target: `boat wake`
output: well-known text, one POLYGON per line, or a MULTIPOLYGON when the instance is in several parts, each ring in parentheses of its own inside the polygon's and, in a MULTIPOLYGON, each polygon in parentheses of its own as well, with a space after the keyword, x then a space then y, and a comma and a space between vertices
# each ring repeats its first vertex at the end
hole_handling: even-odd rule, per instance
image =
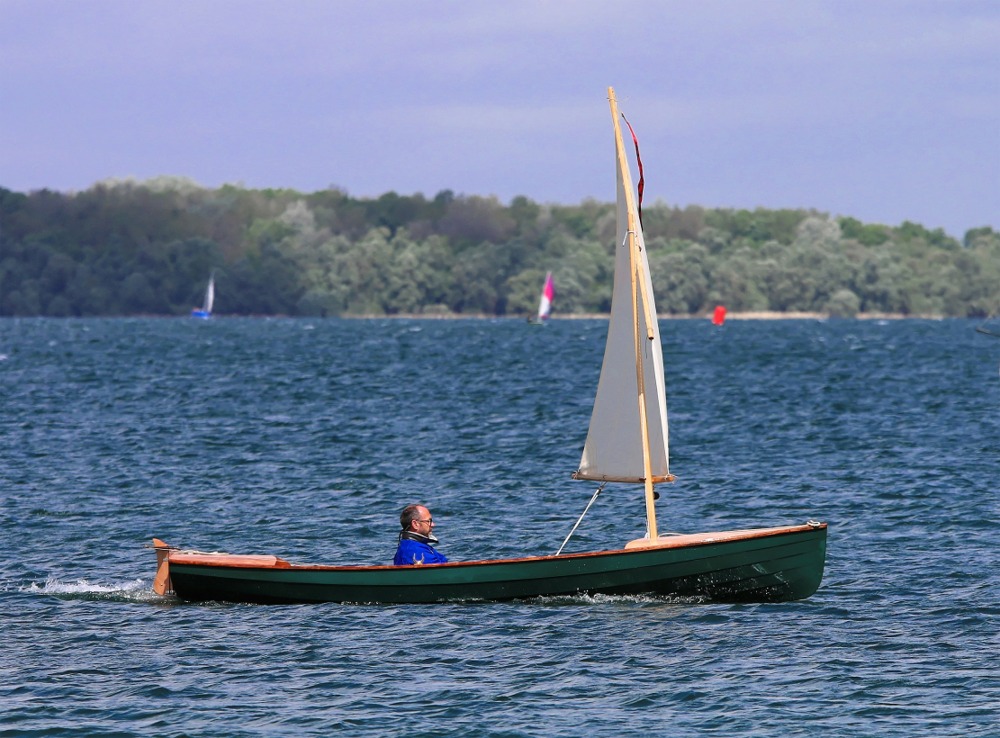
POLYGON ((75 599, 105 601, 136 602, 158 602, 165 599, 153 592, 148 582, 140 579, 111 584, 103 584, 93 583, 83 579, 72 582, 65 582, 50 578, 42 584, 33 582, 21 588, 22 592, 33 594, 50 595, 65 599, 75 599))
POLYGON ((530 600, 540 604, 557 606, 570 605, 641 604, 658 605, 667 604, 688 605, 709 602, 710 598, 702 596, 680 596, 647 594, 625 595, 597 594, 579 594, 575 595, 537 597, 530 600))

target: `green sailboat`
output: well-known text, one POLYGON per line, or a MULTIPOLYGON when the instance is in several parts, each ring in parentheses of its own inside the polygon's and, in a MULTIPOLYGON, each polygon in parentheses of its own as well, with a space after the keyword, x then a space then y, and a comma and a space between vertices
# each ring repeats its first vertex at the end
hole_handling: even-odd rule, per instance
POLYGON ((641 486, 645 498, 646 535, 619 548, 592 552, 418 566, 336 566, 295 564, 271 555, 236 555, 182 550, 153 538, 158 564, 153 591, 186 599, 268 603, 417 603, 509 600, 545 596, 652 594, 731 602, 785 601, 810 597, 820 585, 825 563, 827 524, 813 521, 798 525, 661 536, 657 531, 655 486, 675 479, 669 470, 668 431, 662 349, 642 230, 614 90, 608 89, 615 138, 618 222, 613 299, 604 359, 586 443, 575 479, 641 486))

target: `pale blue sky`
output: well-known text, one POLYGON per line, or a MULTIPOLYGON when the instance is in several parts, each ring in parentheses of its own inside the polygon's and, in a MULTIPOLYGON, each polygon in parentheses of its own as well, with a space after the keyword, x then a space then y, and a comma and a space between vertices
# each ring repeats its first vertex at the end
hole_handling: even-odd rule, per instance
POLYGON ((1000 3, 992 0, 746 0, 591 1, 444 0, 0 0, 0 186, 15 190, 80 190, 106 178, 184 176, 206 186, 288 187, 308 192, 334 185, 356 196, 440 191, 565 203, 615 197, 606 86, 613 85, 641 143, 648 199, 710 207, 804 207, 893 226, 910 219, 960 238, 969 227, 1000 226, 1000 3))

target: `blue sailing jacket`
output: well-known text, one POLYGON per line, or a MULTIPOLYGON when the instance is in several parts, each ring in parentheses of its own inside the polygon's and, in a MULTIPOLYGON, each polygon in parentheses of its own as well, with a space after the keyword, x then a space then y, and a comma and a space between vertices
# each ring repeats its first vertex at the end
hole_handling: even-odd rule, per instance
POLYGON ((447 562, 447 558, 428 544, 407 538, 401 538, 393 562, 396 566, 407 565, 436 564, 447 562))

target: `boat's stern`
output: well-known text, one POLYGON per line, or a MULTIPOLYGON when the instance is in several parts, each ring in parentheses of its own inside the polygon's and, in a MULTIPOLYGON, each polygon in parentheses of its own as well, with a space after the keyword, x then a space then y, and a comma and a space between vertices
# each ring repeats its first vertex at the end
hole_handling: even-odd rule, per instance
POLYGON ((173 588, 169 573, 169 557, 170 551, 175 549, 165 542, 157 538, 152 538, 152 546, 156 552, 157 568, 153 584, 153 592, 159 595, 165 595, 172 591, 173 588))

